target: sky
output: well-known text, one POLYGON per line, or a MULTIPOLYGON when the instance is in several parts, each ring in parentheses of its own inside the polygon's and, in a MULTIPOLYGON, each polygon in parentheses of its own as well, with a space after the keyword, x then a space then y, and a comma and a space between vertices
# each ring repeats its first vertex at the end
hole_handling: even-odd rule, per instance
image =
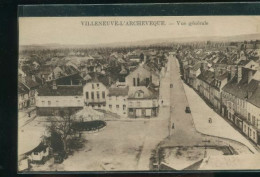
POLYGON ((173 16, 169 17, 19 17, 19 44, 22 45, 45 44, 59 44, 86 45, 99 44, 123 42, 130 42, 154 39, 190 37, 221 36, 228 36, 244 34, 251 34, 260 33, 260 16, 173 16), (166 25, 152 26, 86 26, 82 25, 82 21, 141 21, 164 21, 166 25), (209 25, 203 25, 189 26, 188 24, 193 21, 199 21, 203 22, 206 21, 209 25), (178 25, 177 21, 186 22, 187 25, 178 25))

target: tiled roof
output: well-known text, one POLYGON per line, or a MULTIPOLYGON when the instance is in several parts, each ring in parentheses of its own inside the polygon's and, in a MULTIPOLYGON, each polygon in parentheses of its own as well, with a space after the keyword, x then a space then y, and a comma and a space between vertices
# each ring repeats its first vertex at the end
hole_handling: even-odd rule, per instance
POLYGON ((128 95, 129 87, 124 87, 126 88, 109 88, 109 92, 108 96, 127 96, 128 95))
POLYGON ((26 81, 22 83, 27 87, 27 88, 32 89, 38 88, 40 84, 34 81, 34 79, 33 81, 31 77, 27 76, 26 76, 24 81, 26 81))
POLYGON ((227 78, 228 77, 228 73, 226 71, 225 73, 220 75, 215 78, 220 81, 221 81, 227 78))
POLYGON ((109 86, 110 85, 108 76, 107 75, 99 74, 101 73, 96 73, 92 72, 94 73, 89 73, 89 74, 91 78, 89 81, 86 82, 100 82, 106 86, 109 86))
POLYGON ((260 108, 260 82, 258 81, 257 87, 251 96, 248 100, 248 102, 252 103, 254 105, 259 108, 260 108))
POLYGON ((211 84, 214 80, 214 72, 208 71, 208 70, 203 72, 198 76, 198 80, 199 79, 209 84, 211 84))
POLYGON ((47 84, 38 90, 38 96, 79 96, 83 95, 83 86, 57 86, 57 89, 53 89, 52 86, 52 85, 49 85, 47 84))
POLYGON ((192 70, 197 71, 201 66, 201 62, 199 62, 195 64, 192 68, 192 70))
POLYGON ((25 85, 20 82, 18 82, 18 94, 27 93, 29 92, 29 89, 28 88, 24 86, 25 85))
POLYGON ((255 92, 256 88, 257 89, 259 82, 260 81, 255 80, 251 80, 249 84, 248 83, 248 79, 246 78, 242 78, 237 84, 237 77, 234 77, 231 81, 226 84, 223 88, 224 91, 229 93, 241 99, 247 99, 249 95, 249 92, 255 92))
POLYGON ((140 99, 140 98, 135 98, 135 95, 137 91, 142 91, 144 93, 143 98, 141 98, 142 99, 157 99, 159 94, 158 91, 157 91, 150 89, 146 88, 148 87, 143 86, 140 86, 136 87, 129 87, 128 98, 129 99, 140 99))

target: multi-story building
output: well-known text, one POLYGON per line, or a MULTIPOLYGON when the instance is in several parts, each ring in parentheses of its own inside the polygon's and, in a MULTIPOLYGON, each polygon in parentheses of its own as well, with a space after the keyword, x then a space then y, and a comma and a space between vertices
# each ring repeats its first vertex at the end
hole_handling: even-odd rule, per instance
POLYGON ((129 87, 128 98, 128 117, 132 118, 145 117, 155 117, 157 116, 159 111, 158 98, 158 91, 156 91, 152 89, 150 89, 144 86, 140 86, 138 87, 129 87))
POLYGON ((247 110, 248 114, 247 117, 247 121, 244 121, 244 123, 243 132, 252 140, 256 143, 260 144, 260 99, 259 101, 260 95, 260 82, 258 82, 258 87, 251 96, 248 100, 247 106, 247 110))
POLYGON ((147 86, 151 83, 156 86, 159 86, 160 84, 160 80, 159 73, 155 72, 150 70, 149 67, 144 64, 140 64, 137 68, 128 75, 125 80, 127 85, 130 86, 147 86))
POLYGON ((129 87, 118 87, 120 88, 114 87, 114 88, 112 87, 108 89, 108 93, 106 101, 106 105, 107 109, 108 110, 117 114, 124 117, 127 117, 128 109, 128 93, 129 87))
POLYGON ((208 70, 207 71, 203 71, 198 77, 197 80, 198 78, 198 88, 199 92, 207 101, 212 102, 212 92, 211 94, 210 90, 211 86, 213 81, 214 83, 214 72, 212 72, 208 70))
POLYGON ((225 73, 215 77, 213 82, 212 83, 210 88, 211 98, 211 103, 216 111, 219 113, 221 112, 221 95, 222 89, 227 83, 228 77, 228 73, 225 73))
POLYGON ((86 83, 83 88, 84 102, 86 106, 90 106, 96 109, 105 109, 106 107, 106 97, 108 93, 108 90, 106 85, 95 77, 86 83))
POLYGON ((230 120, 246 135, 256 143, 259 143, 258 138, 258 133, 259 129, 258 125, 259 115, 259 90, 260 84, 259 80, 254 79, 253 77, 256 71, 248 68, 243 67, 238 69, 238 73, 236 77, 235 77, 223 88, 222 99, 222 113, 226 108, 226 113, 229 120, 230 120))
POLYGON ((201 63, 199 62, 197 63, 193 66, 190 68, 189 73, 189 84, 196 90, 198 90, 198 83, 197 78, 201 73, 201 68, 200 70, 201 66, 201 63))

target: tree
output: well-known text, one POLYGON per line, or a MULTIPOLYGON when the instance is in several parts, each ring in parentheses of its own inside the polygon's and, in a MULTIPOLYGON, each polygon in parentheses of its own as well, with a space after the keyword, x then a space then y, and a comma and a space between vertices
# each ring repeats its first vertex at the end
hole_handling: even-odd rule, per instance
POLYGON ((72 129, 72 124, 74 121, 74 117, 73 119, 71 111, 67 110, 69 111, 61 111, 57 114, 59 115, 55 121, 51 121, 51 125, 48 128, 49 131, 51 135, 59 135, 62 142, 62 146, 59 147, 63 147, 63 151, 66 153, 68 152, 68 148, 67 143, 68 145, 68 140, 73 137, 76 133, 74 129, 72 129))

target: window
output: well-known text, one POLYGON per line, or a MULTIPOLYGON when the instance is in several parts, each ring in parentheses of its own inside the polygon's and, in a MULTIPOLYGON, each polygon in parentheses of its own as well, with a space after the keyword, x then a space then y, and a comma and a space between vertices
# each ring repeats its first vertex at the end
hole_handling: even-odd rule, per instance
POLYGON ((99 103, 98 107, 100 108, 101 106, 99 103))
POLYGON ((127 109, 126 108, 126 105, 123 105, 123 110, 127 109))
POLYGON ((89 99, 89 92, 86 92, 86 99, 89 99))
POLYGON ((149 84, 149 78, 146 78, 146 86, 150 85, 149 84))
POLYGON ((94 84, 92 84, 92 89, 94 89, 94 84))
POLYGON ((97 82, 97 86, 99 89, 99 84, 97 82))
POLYGON ((91 92, 91 99, 94 99, 94 92, 91 92))
POLYGON ((137 86, 141 85, 140 84, 140 78, 137 78, 137 86))
POLYGON ((253 139, 255 139, 255 132, 253 132, 253 139))
POLYGON ((251 122, 251 116, 249 112, 248 115, 248 121, 251 122))
POLYGON ((48 105, 51 105, 51 101, 48 101, 48 105))
POLYGON ((105 91, 102 91, 102 98, 105 99, 105 91))
POLYGON ((135 78, 133 78, 133 86, 136 86, 135 82, 135 78))
POLYGON ((252 124, 255 125, 255 116, 252 116, 252 124))
POLYGON ((116 105, 116 108, 119 109, 119 105, 116 105))
POLYGON ((112 105, 109 105, 109 108, 112 109, 112 105))
POLYGON ((38 155, 38 152, 34 152, 34 155, 38 155))
POLYGON ((97 91, 97 99, 99 99, 100 98, 99 91, 97 91))

